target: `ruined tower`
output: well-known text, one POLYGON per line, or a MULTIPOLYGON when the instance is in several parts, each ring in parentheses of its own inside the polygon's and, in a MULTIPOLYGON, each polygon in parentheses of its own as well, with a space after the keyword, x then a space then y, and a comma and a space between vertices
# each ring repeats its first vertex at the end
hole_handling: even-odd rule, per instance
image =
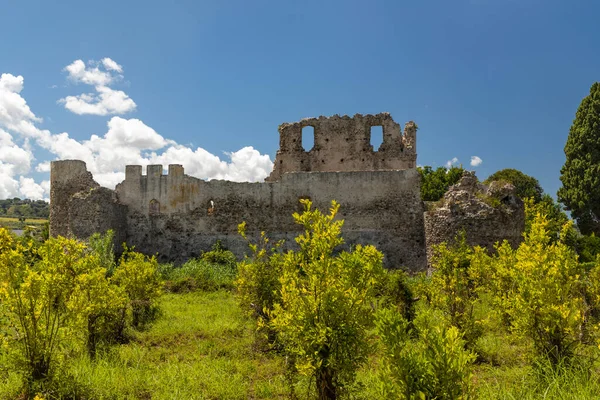
POLYGON ((406 124, 403 135, 398 124, 393 120, 389 113, 380 113, 375 115, 335 116, 329 117, 307 118, 295 123, 284 123, 279 126, 280 145, 274 164, 274 169, 266 181, 277 181, 284 173, 305 171, 320 172, 352 171, 404 170, 416 167, 416 125, 412 121, 406 124), (302 129, 311 126, 314 130, 314 147, 305 150, 302 141, 302 129), (381 126, 383 134, 382 144, 376 149, 371 144, 371 127, 381 126))

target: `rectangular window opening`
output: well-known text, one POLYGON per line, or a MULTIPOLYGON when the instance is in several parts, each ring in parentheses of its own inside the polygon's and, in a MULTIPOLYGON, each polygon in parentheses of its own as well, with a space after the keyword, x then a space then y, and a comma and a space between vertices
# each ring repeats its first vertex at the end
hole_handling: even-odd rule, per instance
POLYGON ((370 129, 370 144, 372 145, 373 151, 377 152, 382 144, 383 142, 383 127, 381 126, 372 126, 370 129))

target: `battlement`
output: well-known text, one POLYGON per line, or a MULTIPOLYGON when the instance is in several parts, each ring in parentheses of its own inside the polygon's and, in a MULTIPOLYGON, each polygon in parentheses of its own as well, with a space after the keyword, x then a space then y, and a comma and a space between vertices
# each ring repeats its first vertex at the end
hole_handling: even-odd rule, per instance
POLYGON ((163 175, 163 165, 159 164, 155 165, 148 165, 146 168, 146 175, 142 174, 143 167, 140 165, 127 165, 125 168, 125 180, 128 181, 134 180, 138 180, 142 177, 147 177, 154 178, 164 176, 180 177, 184 176, 184 169, 182 165, 178 164, 168 164, 168 171, 167 175, 163 175))
POLYGON ((416 124, 410 120, 405 126, 404 133, 401 133, 400 125, 394 121, 389 113, 372 114, 357 114, 352 117, 335 115, 330 117, 306 118, 294 123, 284 123, 279 126, 280 140, 280 147, 277 154, 273 171, 266 181, 275 181, 280 179, 282 174, 289 172, 306 172, 361 171, 410 169, 416 167, 416 124), (302 129, 311 126, 314 130, 314 146, 310 149, 305 149, 302 142, 302 129), (371 143, 371 127, 381 126, 383 133, 382 143, 376 150, 371 143))

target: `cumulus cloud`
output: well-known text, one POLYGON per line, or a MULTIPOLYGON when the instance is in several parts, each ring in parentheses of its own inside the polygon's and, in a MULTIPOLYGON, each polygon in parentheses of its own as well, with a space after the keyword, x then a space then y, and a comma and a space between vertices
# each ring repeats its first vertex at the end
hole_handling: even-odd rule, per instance
POLYGON ((39 200, 44 198, 45 191, 43 187, 35 182, 33 178, 28 178, 20 175, 19 180, 19 192, 23 197, 34 200, 39 200))
POLYGON ((482 164, 483 160, 480 157, 476 156, 472 156, 471 158, 470 165, 474 167, 476 167, 482 164))
POLYGON ((109 87, 113 82, 123 79, 123 67, 110 58, 103 58, 100 62, 90 61, 87 65, 81 60, 77 60, 64 68, 68 75, 68 79, 76 83, 81 83, 94 86, 96 93, 84 93, 77 95, 72 95, 59 99, 59 103, 64 105, 66 109, 76 114, 81 115, 87 114, 104 116, 125 114, 136 109, 137 105, 126 93, 120 90, 116 90, 109 87))
POLYGON ((104 67, 108 70, 115 71, 119 73, 123 73, 123 69, 122 66, 116 63, 116 62, 109 58, 103 58, 101 61, 104 67))
MULTIPOLYGON (((129 164, 147 165, 152 164, 182 164, 189 175, 204 179, 225 179, 235 181, 259 181, 268 176, 274 166, 270 158, 251 147, 245 147, 237 151, 215 155, 200 147, 192 148, 166 138, 139 119, 130 119, 114 116, 108 120, 106 132, 101 135, 91 135, 87 140, 75 140, 67 132, 54 133, 36 126, 42 121, 30 109, 21 94, 24 84, 23 77, 3 74, 0 79, 0 198, 19 196, 35 199, 48 199, 51 185, 48 180, 37 181, 28 175, 35 160, 32 150, 32 145, 45 149, 57 159, 79 159, 85 161, 88 169, 102 186, 113 188, 124 179, 124 167, 129 164)), ((107 70, 121 73, 122 67, 110 59, 104 59, 99 63, 89 66, 77 61, 67 67, 70 76, 80 82, 99 85, 111 81, 98 66, 102 66, 107 70)), ((50 159, 38 161, 34 171, 44 174, 50 171, 50 159)))
POLYGON ((111 73, 107 71, 101 71, 96 62, 92 61, 87 65, 81 60, 77 60, 63 68, 68 74, 69 79, 77 83, 82 83, 95 86, 105 86, 111 83, 115 79, 111 73))
POLYGON ((460 160, 456 157, 455 157, 450 160, 447 161, 445 165, 448 169, 449 168, 458 163, 459 161, 460 160))
POLYGON ((3 73, 0 77, 0 126, 4 126, 6 129, 18 132, 26 135, 31 134, 37 131, 35 123, 41 122, 30 109, 25 100, 20 94, 24 85, 24 77, 3 73))

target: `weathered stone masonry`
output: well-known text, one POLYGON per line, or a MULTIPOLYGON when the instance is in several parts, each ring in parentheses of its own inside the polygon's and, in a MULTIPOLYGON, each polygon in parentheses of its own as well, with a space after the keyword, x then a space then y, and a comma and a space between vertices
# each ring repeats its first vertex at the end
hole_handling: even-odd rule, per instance
POLYGON ((310 198, 318 209, 327 211, 333 198, 341 203, 340 217, 346 220, 343 233, 347 244, 375 244, 385 255, 386 266, 420 270, 426 266, 425 240, 423 226, 423 205, 420 199, 420 176, 415 168, 414 123, 406 124, 409 137, 403 139, 398 126, 387 113, 367 116, 321 118, 301 121, 298 126, 309 123, 315 125, 315 148, 309 153, 288 144, 301 141, 301 127, 298 132, 292 123, 280 126, 282 147, 276 156, 276 167, 266 183, 238 183, 218 180, 206 181, 185 175, 182 165, 169 165, 167 175, 163 174, 163 165, 149 165, 144 176, 141 166, 126 166, 126 179, 113 190, 99 187, 81 161, 68 160, 52 162, 51 185, 51 235, 71 235, 84 239, 95 231, 116 230, 119 241, 125 241, 143 253, 158 254, 159 260, 180 262, 208 250, 218 239, 240 257, 247 251, 247 244, 237 233, 237 225, 246 220, 248 233, 256 235, 263 230, 273 239, 285 239, 288 246, 296 244, 293 239, 302 229, 294 223, 291 213, 301 210, 299 199, 310 198), (384 125, 384 141, 379 151, 373 150, 369 143, 370 125, 384 125))
MULTIPOLYGON (((101 187, 93 180, 83 161, 69 160, 51 162, 51 181, 50 232, 52 236, 63 235, 86 239, 93 233, 112 229, 116 232, 115 245, 124 242, 147 254, 157 254, 160 261, 182 262, 207 250, 218 240, 240 257, 247 252, 247 244, 237 233, 238 224, 246 220, 248 234, 256 237, 264 230, 272 240, 285 239, 287 248, 295 246, 294 238, 301 230, 290 215, 295 211, 301 211, 300 199, 310 198, 316 208, 326 211, 334 198, 341 204, 340 215, 345 221, 343 233, 347 246, 358 244, 373 244, 385 254, 385 266, 418 271, 427 267, 427 245, 453 239, 459 229, 465 229, 471 243, 491 247, 494 241, 507 237, 518 243, 522 227, 523 205, 498 211, 491 210, 472 191, 464 195, 448 195, 442 206, 424 217, 424 206, 420 196, 420 177, 416 167, 416 125, 412 122, 407 123, 403 133, 388 113, 373 115, 318 117, 279 126, 280 146, 271 175, 262 183, 240 183, 218 180, 206 181, 185 175, 182 165, 169 165, 167 174, 163 173, 163 165, 148 165, 144 176, 142 166, 126 165, 126 178, 113 190, 101 187), (313 125, 315 138, 313 148, 305 152, 302 146, 302 129, 313 125), (373 149, 370 139, 371 126, 383 126, 383 141, 379 149, 373 149)), ((452 190, 460 192, 471 181, 467 180, 452 190)))

